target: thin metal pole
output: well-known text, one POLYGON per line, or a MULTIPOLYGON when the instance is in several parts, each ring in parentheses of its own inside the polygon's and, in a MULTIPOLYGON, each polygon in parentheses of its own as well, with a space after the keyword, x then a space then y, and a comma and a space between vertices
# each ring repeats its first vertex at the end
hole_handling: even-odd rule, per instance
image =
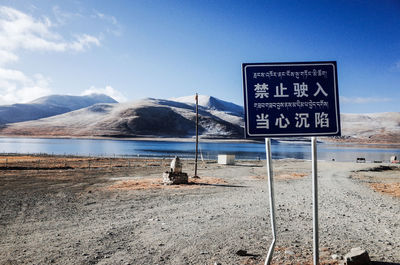
POLYGON ((319 263, 319 238, 318 229, 319 231, 318 224, 318 186, 317 159, 317 148, 316 137, 312 137, 311 139, 312 147, 312 179, 313 201, 313 257, 314 265, 318 265, 319 263))
POLYGON ((194 177, 197 178, 197 169, 198 153, 198 120, 199 122, 198 115, 198 96, 197 92, 195 97, 196 101, 196 139, 195 156, 195 172, 194 177))
POLYGON ((273 176, 272 163, 271 146, 271 142, 269 138, 265 138, 266 150, 267 170, 268 176, 269 190, 270 214, 272 233, 273 239, 269 249, 267 257, 264 265, 269 265, 272 259, 276 238, 275 216, 275 202, 274 197, 273 176))

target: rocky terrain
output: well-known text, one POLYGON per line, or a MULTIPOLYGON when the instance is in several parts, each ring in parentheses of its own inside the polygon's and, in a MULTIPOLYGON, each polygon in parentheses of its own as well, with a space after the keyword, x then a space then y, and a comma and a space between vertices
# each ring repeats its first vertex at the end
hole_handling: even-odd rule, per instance
MULTIPOLYGON (((191 185, 165 186, 161 184, 162 172, 168 169, 169 160, 42 157, 8 157, 7 170, 2 156, 0 171, 0 224, 5 229, 0 229, 0 264, 218 264, 264 264, 265 257, 272 239, 271 235, 265 161, 239 161, 233 166, 218 165, 212 160, 199 165, 199 179, 195 182, 190 178, 191 185)), ((321 264, 339 264, 341 259, 350 249, 358 246, 367 250, 375 264, 395 265, 400 263, 400 198, 381 189, 372 189, 374 183, 399 183, 400 169, 398 165, 342 163, 336 162, 319 162, 319 196, 320 256, 321 264)), ((311 166, 309 161, 287 159, 273 161, 275 185, 277 229, 277 240, 272 264, 312 264, 312 197, 310 172, 311 166)), ((193 177, 193 160, 184 160, 183 170, 193 177)))

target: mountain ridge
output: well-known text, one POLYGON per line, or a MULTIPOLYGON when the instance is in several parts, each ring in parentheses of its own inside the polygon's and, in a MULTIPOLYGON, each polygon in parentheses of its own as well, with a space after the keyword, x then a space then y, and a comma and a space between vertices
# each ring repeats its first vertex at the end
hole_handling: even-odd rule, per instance
MULTIPOLYGON (((161 99, 153 99, 149 98, 141 100, 127 103, 113 104, 96 104, 86 108, 43 119, 12 124, 8 124, 0 130, 0 134, 5 135, 11 134, 18 135, 31 135, 64 136, 66 135, 77 136, 111 137, 191 137, 195 131, 195 114, 192 105, 184 103, 161 99)), ((232 121, 239 121, 243 118, 221 111, 211 110, 201 107, 199 110, 199 130, 202 135, 206 137, 220 137, 224 136, 232 138, 239 138, 242 134, 243 130, 240 124, 232 123, 232 121)))
MULTIPOLYGON (((0 130, 0 135, 15 135, 61 137, 67 136, 72 137, 115 137, 119 138, 152 137, 173 137, 186 138, 195 136, 195 100, 194 96, 177 98, 163 99, 150 98, 124 103, 101 103, 59 115, 37 120, 4 125, 0 130)), ((342 137, 328 137, 318 138, 326 141, 370 143, 400 143, 400 112, 387 112, 385 113, 359 114, 341 114, 342 128, 342 137)), ((199 133, 203 138, 234 139, 243 139, 244 122, 243 115, 243 107, 211 96, 199 95, 199 133)))
MULTIPOLYGON (((242 114, 244 113, 243 106, 238 105, 231 102, 226 101, 216 98, 212 96, 204 95, 198 95, 198 100, 199 106, 207 108, 213 110, 217 110, 229 112, 229 113, 242 114)), ((184 96, 186 97, 171 98, 171 100, 188 104, 193 105, 195 105, 195 96, 184 96)))
POLYGON ((31 120, 36 120, 65 113, 90 106, 97 103, 118 103, 114 99, 103 94, 92 94, 84 96, 57 95, 53 95, 42 97, 27 103, 22 103, 0 106, 0 124, 6 124, 26 121, 31 120))

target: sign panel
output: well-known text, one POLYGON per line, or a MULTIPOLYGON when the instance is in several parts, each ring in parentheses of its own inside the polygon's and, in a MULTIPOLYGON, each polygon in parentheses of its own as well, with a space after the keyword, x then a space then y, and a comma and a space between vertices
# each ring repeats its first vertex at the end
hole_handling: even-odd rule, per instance
POLYGON ((244 92, 245 120, 245 131, 246 137, 289 137, 312 136, 337 136, 341 134, 340 125, 339 99, 337 80, 337 66, 335 61, 329 62, 307 62, 285 63, 246 63, 242 65, 244 92))

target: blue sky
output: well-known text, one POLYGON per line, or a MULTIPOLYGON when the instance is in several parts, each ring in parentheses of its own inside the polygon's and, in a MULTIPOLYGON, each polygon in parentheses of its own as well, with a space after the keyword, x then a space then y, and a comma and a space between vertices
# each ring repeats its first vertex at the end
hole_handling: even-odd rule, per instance
POLYGON ((241 69, 241 63, 258 62, 326 61, 337 60, 341 112, 346 113, 362 113, 399 111, 400 93, 400 1, 322 1, 159 1, 13 1, 3 0, 0 9, 0 104, 26 102, 47 94, 64 94, 79 95, 95 92, 107 93, 120 101, 136 100, 147 97, 166 98, 191 95, 197 92, 243 105, 243 93, 241 69))

